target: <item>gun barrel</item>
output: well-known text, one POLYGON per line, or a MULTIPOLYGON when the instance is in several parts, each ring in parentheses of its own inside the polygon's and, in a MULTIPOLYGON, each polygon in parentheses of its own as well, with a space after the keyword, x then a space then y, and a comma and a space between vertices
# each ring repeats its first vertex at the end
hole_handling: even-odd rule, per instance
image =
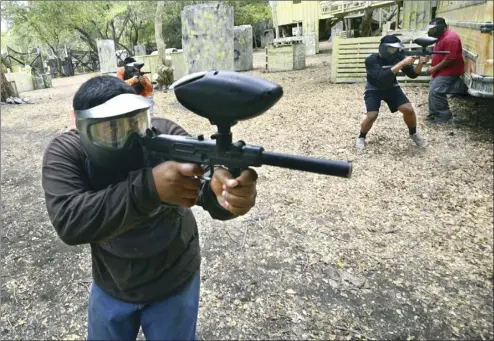
POLYGON ((424 52, 420 50, 409 50, 407 51, 403 51, 404 54, 408 56, 423 55, 428 55, 439 54, 446 55, 450 53, 449 51, 428 51, 424 52))
POLYGON ((351 177, 352 169, 352 162, 326 160, 309 157, 284 154, 264 151, 262 154, 262 164, 267 165, 315 173, 340 177, 349 178, 351 177))

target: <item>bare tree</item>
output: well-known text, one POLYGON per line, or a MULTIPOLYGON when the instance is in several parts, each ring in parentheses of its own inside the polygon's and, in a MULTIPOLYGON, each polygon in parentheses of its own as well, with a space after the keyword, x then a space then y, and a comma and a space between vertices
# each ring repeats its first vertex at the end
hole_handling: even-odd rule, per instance
POLYGON ((163 17, 164 11, 165 1, 158 1, 157 4, 157 8, 155 18, 155 39, 157 46, 159 56, 159 60, 163 62, 164 64, 165 58, 165 53, 166 45, 163 38, 162 29, 163 17))
POLYGON ((7 98, 11 97, 15 95, 12 87, 8 81, 7 80, 5 75, 3 71, 4 70, 0 68, 1 78, 1 85, 0 83, 1 91, 1 101, 4 102, 8 99, 7 98))

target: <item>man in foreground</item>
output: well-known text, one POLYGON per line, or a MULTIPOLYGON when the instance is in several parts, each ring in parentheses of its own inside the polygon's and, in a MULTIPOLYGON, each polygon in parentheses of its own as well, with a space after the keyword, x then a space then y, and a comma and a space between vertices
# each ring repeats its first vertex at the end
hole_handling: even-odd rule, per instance
POLYGON ((428 27, 428 35, 438 39, 434 47, 433 51, 449 51, 450 53, 446 55, 440 54, 434 54, 432 57, 431 67, 427 70, 427 74, 432 76, 428 101, 429 105, 429 114, 427 118, 431 123, 443 123, 452 120, 452 115, 446 94, 465 93, 465 85, 461 77, 464 73, 464 64, 462 44, 461 40, 457 33, 448 28, 443 18, 435 18, 430 23, 428 27))
POLYGON ((412 56, 405 57, 400 51, 404 48, 399 38, 393 35, 387 35, 380 40, 379 53, 374 53, 367 57, 365 61, 367 76, 364 97, 366 108, 366 117, 361 124, 361 129, 356 141, 356 147, 358 151, 362 151, 365 147, 367 134, 372 127, 378 116, 381 101, 385 101, 392 113, 399 111, 403 114, 403 118, 408 128, 410 137, 417 146, 421 147, 425 147, 426 143, 417 131, 417 122, 414 110, 410 102, 407 97, 403 92, 396 79, 396 74, 401 71, 411 78, 416 78, 420 73, 424 63, 427 63, 428 58, 424 56, 420 57, 419 62, 415 68, 412 65, 416 59, 412 56))
POLYGON ((147 340, 196 340, 196 324, 199 301, 201 260, 197 225, 190 207, 200 205, 216 220, 229 220, 246 213, 255 205, 257 173, 252 169, 245 170, 237 179, 224 168, 215 169, 211 180, 201 181, 204 171, 199 165, 168 161, 143 148, 139 138, 152 124, 162 134, 188 135, 186 131, 172 121, 160 118, 150 119, 149 107, 153 104, 149 99, 135 94, 132 87, 115 76, 99 76, 89 80, 80 87, 72 101, 77 128, 56 137, 48 146, 43 159, 42 181, 49 218, 62 241, 69 245, 90 244, 92 260, 92 281, 88 307, 88 340, 135 340, 141 326, 147 340))

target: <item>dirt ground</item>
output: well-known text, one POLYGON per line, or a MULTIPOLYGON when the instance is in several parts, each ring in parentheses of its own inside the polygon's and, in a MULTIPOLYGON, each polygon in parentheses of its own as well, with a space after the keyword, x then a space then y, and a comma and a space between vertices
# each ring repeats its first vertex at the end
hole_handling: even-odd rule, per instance
MULTIPOLYGON (((264 53, 256 52, 256 70, 249 73, 282 84, 285 95, 276 106, 261 116, 233 127, 234 138, 278 152, 353 161, 353 176, 350 180, 264 166, 256 169, 259 175, 257 205, 248 215, 229 222, 214 221, 201 209, 194 209, 200 228, 203 259, 201 296, 198 332, 200 339, 489 339, 493 339, 493 172, 492 135, 488 130, 461 123, 432 126, 424 122, 427 111, 427 88, 403 88, 417 111, 419 128, 429 143, 424 152, 414 147, 400 115, 392 113, 383 105, 380 117, 368 137, 368 148, 361 154, 356 153, 354 144, 364 110, 363 84, 337 85, 330 83, 330 53, 307 57, 307 68, 297 72, 263 73, 264 53)), ((65 131, 73 93, 89 75, 54 80, 54 88, 25 93, 35 104, 2 106, 1 124, 2 226, 1 339, 82 339, 86 336, 88 287, 91 280, 89 246, 65 246, 58 238, 47 216, 41 184, 41 163, 44 150, 52 138, 65 131)), ((156 98, 159 115, 173 119, 192 134, 212 134, 215 127, 179 106, 172 93, 157 93, 156 98)), ((459 121, 474 112, 488 112, 486 103, 463 99, 451 99, 452 107, 459 121)))

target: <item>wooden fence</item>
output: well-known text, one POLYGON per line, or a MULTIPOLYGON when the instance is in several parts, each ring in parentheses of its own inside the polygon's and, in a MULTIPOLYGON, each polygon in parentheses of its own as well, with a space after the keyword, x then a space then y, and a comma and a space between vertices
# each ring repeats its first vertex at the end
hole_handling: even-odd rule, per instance
MULTIPOLYGON (((353 38, 343 38, 335 36, 333 42, 331 81, 334 83, 352 83, 365 82, 366 78, 365 60, 370 54, 378 52, 381 36, 375 37, 353 38)), ((397 75, 398 82, 403 85, 428 85, 431 78, 425 72, 430 65, 430 60, 423 68, 421 74, 415 79, 408 78, 400 71, 397 75)), ((412 48, 416 49, 421 47, 411 41, 421 35, 404 35, 399 38, 407 49, 412 48)), ((419 63, 417 58, 415 64, 419 63)))

